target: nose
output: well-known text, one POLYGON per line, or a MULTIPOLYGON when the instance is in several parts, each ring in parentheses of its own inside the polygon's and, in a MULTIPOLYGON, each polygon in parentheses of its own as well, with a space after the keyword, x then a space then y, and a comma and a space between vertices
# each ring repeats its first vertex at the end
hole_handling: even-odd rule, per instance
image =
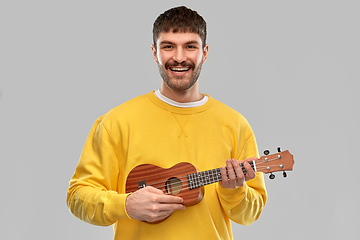
POLYGON ((183 48, 177 48, 175 52, 174 53, 173 60, 179 63, 185 62, 187 60, 186 55, 186 54, 183 48))

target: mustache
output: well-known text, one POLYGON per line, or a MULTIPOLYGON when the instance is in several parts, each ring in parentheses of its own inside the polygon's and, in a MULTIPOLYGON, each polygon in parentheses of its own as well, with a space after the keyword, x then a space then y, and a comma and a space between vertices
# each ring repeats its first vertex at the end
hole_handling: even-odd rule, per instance
POLYGON ((171 67, 188 67, 192 69, 193 71, 195 68, 195 64, 191 62, 183 62, 179 63, 175 61, 171 60, 169 61, 165 64, 165 69, 167 69, 167 70, 171 67))

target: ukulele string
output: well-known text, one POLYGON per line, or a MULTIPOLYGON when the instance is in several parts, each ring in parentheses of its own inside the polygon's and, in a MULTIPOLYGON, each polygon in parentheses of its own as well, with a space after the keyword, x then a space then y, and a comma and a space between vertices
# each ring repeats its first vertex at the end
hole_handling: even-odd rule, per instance
MULTIPOLYGON (((202 176, 200 175, 194 180, 200 182, 200 184, 192 184, 195 186, 192 188, 197 188, 202 186, 220 181, 221 181, 221 175, 219 178, 219 175, 212 173, 212 177, 214 181, 212 181, 206 184, 201 184, 204 182, 202 181, 208 182, 208 179, 210 175, 208 176, 202 176), (201 178, 205 178, 207 179, 202 179, 201 181, 201 178)), ((165 188, 164 187, 165 185, 168 180, 164 181, 163 181, 150 184, 147 186, 151 186, 157 189, 165 188), (158 186, 155 185, 160 185, 158 186)), ((181 185, 179 186, 172 186, 172 189, 179 188, 177 189, 182 189, 183 187, 187 187, 191 184, 189 184, 187 179, 185 180, 181 180, 181 185)), ((178 179, 187 178, 187 176, 181 176, 183 177, 178 177, 178 179)), ((173 184, 169 183, 172 185, 175 185, 173 184)), ((199 172, 198 172, 196 173, 201 173, 199 172)), ((191 174, 196 174, 194 173, 193 173, 191 174)), ((206 172, 205 170, 204 172, 206 172)))
MULTIPOLYGON (((278 158, 274 158, 272 159, 268 159, 267 161, 259 159, 254 161, 256 165, 256 169, 261 171, 262 170, 266 170, 268 166, 269 167, 276 167, 279 165, 270 165, 268 163, 269 163, 275 160, 278 160, 278 158), (259 166, 256 164, 265 164, 263 163, 267 163, 268 165, 266 166, 259 166)), ((168 180, 164 181, 162 181, 150 184, 151 185, 148 185, 160 190, 164 193, 168 195, 171 195, 171 193, 168 193, 166 189, 162 189, 164 188, 166 183, 168 180)), ((189 185, 187 178, 186 180, 180 180, 180 183, 182 183, 178 186, 172 186, 175 184, 170 183, 171 187, 172 190, 175 191, 181 190, 183 188, 189 188, 190 183, 189 185)), ((216 181, 208 183, 208 184, 213 183, 220 181, 222 180, 216 175, 213 176, 214 180, 217 178, 216 181)), ((200 184, 193 184, 195 185, 194 188, 198 188, 199 187, 204 186, 200 180, 198 179, 196 179, 200 181, 200 184)), ((177 179, 186 178, 186 176, 185 176, 182 176, 177 179)), ((205 176, 200 176, 200 178, 203 177, 207 177, 205 176)))
MULTIPOLYGON (((152 183, 151 185, 148 186, 153 186, 157 184, 161 184, 161 185, 165 184, 168 180, 164 181, 152 183)), ((186 176, 177 177, 179 178, 179 179, 188 177, 186 176)))
MULTIPOLYGON (((182 180, 178 181, 182 184, 178 185, 172 184, 170 182, 171 188, 173 191, 177 191, 182 189, 185 188, 189 188, 189 184, 190 185, 187 179, 186 180, 182 180)), ((167 193, 167 191, 168 190, 164 189, 167 181, 161 181, 163 182, 159 182, 148 185, 153 187, 156 189, 162 190, 165 193, 167 193)), ((207 183, 207 184, 201 184, 204 182, 199 180, 200 184, 192 184, 195 186, 192 188, 197 188, 211 183, 215 183, 216 182, 221 181, 221 177, 219 180, 219 176, 215 175, 214 174, 213 178, 215 181, 207 183)), ((187 176, 182 176, 184 177, 180 177, 180 178, 184 178, 187 176)), ((209 180, 203 180, 207 182, 209 180)))
MULTIPOLYGON (((181 184, 178 186, 172 186, 175 185, 170 183, 171 187, 172 190, 176 191, 185 187, 186 188, 187 186, 187 189, 189 185, 187 180, 180 180, 181 184)), ((159 189, 163 191, 162 189, 165 188, 166 182, 168 181, 162 181, 164 182, 160 182, 147 185, 147 186, 151 186, 155 188, 155 189, 159 189)), ((166 188, 165 190, 166 193, 166 188)), ((195 186, 194 188, 196 188, 195 186)))

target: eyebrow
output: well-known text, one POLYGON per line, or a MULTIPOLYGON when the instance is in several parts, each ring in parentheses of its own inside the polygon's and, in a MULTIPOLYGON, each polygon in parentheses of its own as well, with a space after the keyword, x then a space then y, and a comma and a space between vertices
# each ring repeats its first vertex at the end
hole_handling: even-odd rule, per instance
MULTIPOLYGON (((168 44, 175 45, 176 45, 176 44, 170 41, 165 40, 161 42, 160 41, 160 45, 168 44)), ((194 40, 195 41, 190 41, 185 43, 184 45, 188 45, 192 44, 201 45, 199 42, 194 40)))

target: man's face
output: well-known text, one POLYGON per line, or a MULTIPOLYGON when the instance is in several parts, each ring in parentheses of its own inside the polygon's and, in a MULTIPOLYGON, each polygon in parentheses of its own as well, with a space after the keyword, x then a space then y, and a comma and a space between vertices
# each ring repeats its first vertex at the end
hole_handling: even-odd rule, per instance
POLYGON ((171 29, 168 33, 160 33, 157 42, 157 51, 153 45, 152 47, 154 58, 158 66, 161 77, 168 87, 176 91, 183 91, 192 87, 197 81, 200 74, 202 65, 206 60, 208 49, 207 44, 203 50, 201 38, 198 34, 189 32, 183 33, 181 32, 173 33, 171 29))

